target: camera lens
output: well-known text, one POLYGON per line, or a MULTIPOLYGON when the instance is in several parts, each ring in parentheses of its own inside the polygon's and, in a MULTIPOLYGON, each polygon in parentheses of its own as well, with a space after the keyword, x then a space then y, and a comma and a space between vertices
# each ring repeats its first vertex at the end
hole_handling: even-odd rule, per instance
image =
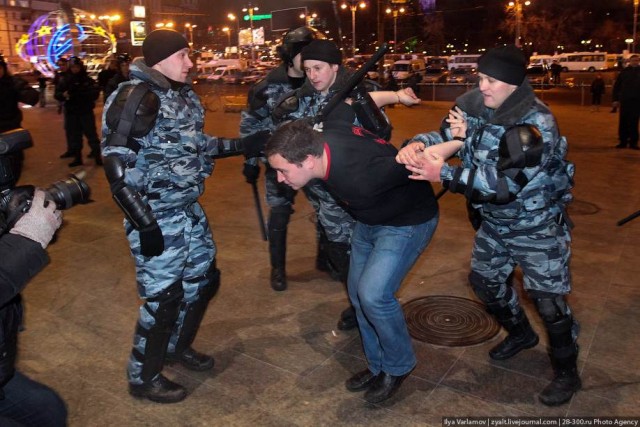
POLYGON ((68 209, 77 204, 83 204, 90 201, 90 188, 83 180, 74 175, 70 175, 67 179, 55 182, 46 191, 48 195, 56 205, 58 209, 63 210, 68 209))

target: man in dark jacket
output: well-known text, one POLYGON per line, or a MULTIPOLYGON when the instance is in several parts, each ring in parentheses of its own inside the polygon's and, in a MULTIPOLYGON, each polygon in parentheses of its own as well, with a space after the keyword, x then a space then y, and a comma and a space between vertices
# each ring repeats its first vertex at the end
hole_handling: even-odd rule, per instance
POLYGON ((29 85, 27 81, 21 78, 11 75, 2 56, 0 56, 0 132, 2 132, 20 127, 22 119, 22 113, 18 104, 21 102, 34 106, 39 100, 39 93, 29 85))
POLYGON ((613 108, 620 108, 619 125, 619 143, 615 148, 625 148, 628 146, 632 149, 639 150, 638 144, 639 136, 638 128, 640 117, 640 55, 632 55, 629 59, 629 65, 620 72, 614 84, 613 91, 613 108))
MULTIPOLYGON (((13 216, 14 212, 9 208, 15 200, 8 203, 0 202, 0 425, 51 426, 66 426, 67 410, 64 402, 57 393, 48 387, 30 379, 15 369, 15 362, 17 354, 17 337, 22 321, 23 310, 20 293, 32 277, 42 270, 49 260, 45 249, 62 222, 62 213, 57 210, 54 203, 45 203, 45 192, 36 188, 30 210, 20 218, 12 227, 6 223, 6 218, 13 216)), ((12 189, 19 173, 11 164, 4 161, 6 156, 0 156, 0 192, 4 195, 12 189)), ((14 199, 18 193, 14 192, 12 196, 14 199)))
POLYGON ((94 111, 95 102, 99 95, 99 89, 94 80, 88 75, 81 59, 77 57, 70 57, 69 62, 69 73, 62 78, 55 91, 55 98, 60 101, 64 101, 65 129, 69 150, 60 157, 70 157, 74 159, 68 166, 73 167, 82 165, 82 143, 83 135, 87 137, 91 151, 89 157, 94 157, 97 165, 102 165, 99 146, 100 142, 96 131, 94 111))

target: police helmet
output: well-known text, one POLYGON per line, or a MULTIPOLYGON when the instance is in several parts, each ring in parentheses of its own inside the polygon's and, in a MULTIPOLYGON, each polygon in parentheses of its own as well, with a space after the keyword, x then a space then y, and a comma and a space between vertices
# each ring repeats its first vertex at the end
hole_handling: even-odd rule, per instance
POLYGON ((303 26, 287 32, 284 36, 282 45, 278 47, 278 52, 283 61, 290 65, 293 63, 293 58, 301 52, 302 48, 309 44, 312 41, 316 39, 323 39, 326 37, 317 30, 311 27, 303 26))

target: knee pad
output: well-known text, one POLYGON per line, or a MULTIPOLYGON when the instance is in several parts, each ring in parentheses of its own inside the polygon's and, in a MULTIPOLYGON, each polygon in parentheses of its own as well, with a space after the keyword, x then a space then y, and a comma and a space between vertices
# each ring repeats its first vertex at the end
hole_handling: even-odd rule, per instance
POLYGON ((499 284, 490 281, 483 277, 475 271, 471 271, 468 277, 468 279, 475 294, 482 302, 487 303, 492 303, 498 300, 497 293, 496 293, 499 288, 499 284))
POLYGON ((563 295, 546 294, 542 295, 532 293, 531 296, 533 299, 538 312, 545 323, 554 323, 570 315, 570 312, 566 303, 563 295))

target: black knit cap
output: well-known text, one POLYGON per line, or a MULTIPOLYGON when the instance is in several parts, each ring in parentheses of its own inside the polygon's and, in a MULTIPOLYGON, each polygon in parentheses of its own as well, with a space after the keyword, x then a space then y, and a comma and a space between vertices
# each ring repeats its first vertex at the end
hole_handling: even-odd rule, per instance
POLYGON ((478 71, 489 76, 506 83, 517 86, 521 85, 525 78, 526 68, 526 59, 521 50, 514 45, 509 45, 501 47, 493 48, 480 57, 478 61, 478 71))
POLYGON ((312 41, 301 50, 301 61, 310 60, 316 60, 326 62, 330 64, 336 64, 340 65, 342 62, 342 55, 336 44, 329 40, 323 40, 320 39, 312 41))
POLYGON ((189 48, 187 41, 182 34, 176 31, 168 29, 160 29, 150 32, 143 41, 142 50, 146 65, 151 67, 166 58, 178 51, 185 48, 189 48))

